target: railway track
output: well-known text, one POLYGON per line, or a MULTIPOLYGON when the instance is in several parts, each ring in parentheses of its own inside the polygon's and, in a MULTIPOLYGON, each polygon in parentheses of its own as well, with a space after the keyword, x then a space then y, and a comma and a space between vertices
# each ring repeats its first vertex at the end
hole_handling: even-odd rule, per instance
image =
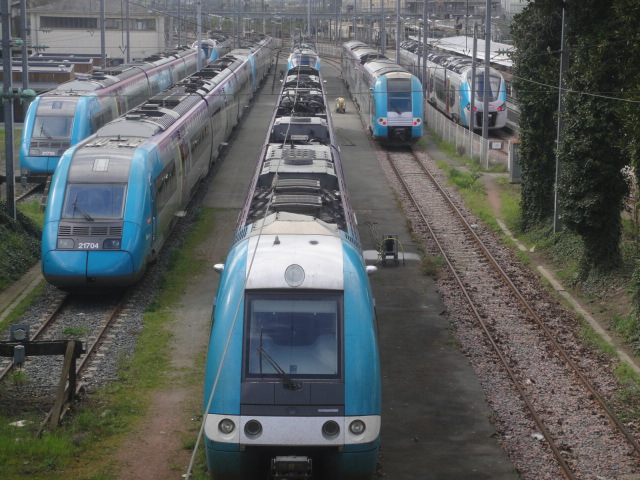
POLYGON ((528 450, 540 461, 543 455, 555 457, 557 467, 540 467, 535 478, 557 478, 558 470, 567 479, 588 479, 615 478, 639 472, 640 445, 613 411, 585 372, 591 368, 567 339, 566 327, 551 318, 549 305, 527 290, 531 287, 515 274, 509 273, 512 265, 490 252, 491 248, 482 241, 476 231, 479 227, 470 223, 425 164, 415 153, 407 152, 386 152, 387 161, 413 210, 409 215, 416 220, 414 228, 431 237, 436 249, 446 262, 459 292, 466 301, 468 311, 483 333, 484 339, 475 339, 491 346, 495 363, 501 366, 489 375, 509 376, 512 392, 504 392, 504 398, 517 392, 525 416, 515 414, 513 405, 493 408, 511 410, 512 417, 504 421, 506 430, 510 422, 528 422, 524 430, 532 433, 527 437, 511 441, 522 442, 517 448, 507 444, 507 450, 528 450))
MULTIPOLYGON (((30 341, 63 340, 78 338, 85 344, 86 353, 77 361, 75 375, 79 379, 88 374, 88 370, 99 368, 98 364, 108 353, 108 342, 105 338, 116 328, 120 314, 126 307, 129 297, 129 292, 105 296, 98 298, 90 296, 78 297, 61 292, 48 312, 43 315, 40 321, 30 325, 30 341), (89 315, 83 312, 89 308, 93 311, 89 315)), ((20 370, 22 377, 27 383, 11 381, 10 373, 16 369, 12 359, 3 359, 0 363, 0 380, 4 386, 4 402, 12 402, 18 405, 23 402, 27 405, 36 405, 38 410, 48 411, 41 424, 46 425, 51 417, 59 414, 53 410, 64 357, 58 356, 27 357, 20 370)), ((60 421, 68 410, 67 400, 59 412, 60 421)), ((76 384, 74 396, 79 393, 85 384, 81 381, 76 384)), ((69 398, 69 383, 65 388, 65 399, 69 398)))

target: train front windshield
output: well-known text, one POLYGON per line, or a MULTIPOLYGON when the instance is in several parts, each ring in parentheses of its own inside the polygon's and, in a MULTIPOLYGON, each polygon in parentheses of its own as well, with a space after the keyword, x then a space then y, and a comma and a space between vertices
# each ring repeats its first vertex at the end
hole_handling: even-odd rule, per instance
POLYGON ((388 79, 387 83, 388 91, 388 111, 391 112, 401 113, 403 112, 412 111, 411 92, 411 81, 408 79, 388 79))
MULTIPOLYGON (((501 80, 501 76, 489 75, 489 88, 487 89, 488 97, 488 101, 494 101, 498 100, 500 92, 501 80)), ((483 101, 485 88, 484 87, 484 75, 476 75, 476 101, 481 102, 483 101)))
POLYGON ((283 375, 294 378, 317 379, 341 379, 342 350, 341 345, 341 295, 337 294, 283 293, 281 294, 247 294, 244 355, 244 378, 280 379, 283 375))
POLYGON ((77 99, 64 99, 42 98, 38 105, 32 133, 32 138, 47 139, 70 139, 74 121, 77 99))
POLYGON ((126 188, 126 184, 82 184, 77 183, 68 185, 65 198, 62 214, 62 218, 69 219, 78 219, 90 221, 99 220, 118 220, 123 218, 124 203, 126 188))

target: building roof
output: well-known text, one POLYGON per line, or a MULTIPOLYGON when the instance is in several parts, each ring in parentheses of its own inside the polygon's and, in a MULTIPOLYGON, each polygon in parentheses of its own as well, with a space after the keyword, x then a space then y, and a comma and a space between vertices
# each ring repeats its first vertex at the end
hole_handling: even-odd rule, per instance
MULTIPOLYGON (((65 13, 100 15, 100 0, 58 0, 42 6, 30 8, 29 13, 48 14, 58 14, 65 13)), ((126 10, 123 2, 115 1, 105 1, 105 15, 125 15, 126 10)), ((155 16, 163 14, 155 10, 140 6, 130 2, 130 15, 140 16, 141 15, 150 15, 155 16)))

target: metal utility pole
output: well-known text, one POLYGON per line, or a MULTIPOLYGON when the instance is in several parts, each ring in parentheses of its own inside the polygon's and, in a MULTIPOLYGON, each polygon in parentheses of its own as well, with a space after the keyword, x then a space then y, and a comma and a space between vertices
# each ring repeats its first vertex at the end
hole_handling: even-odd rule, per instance
POLYGON ((485 32, 485 56, 484 60, 485 62, 483 86, 483 110, 482 133, 483 139, 488 139, 489 102, 488 93, 491 87, 490 80, 490 52, 491 30, 491 0, 487 0, 486 5, 485 32))
POLYGON ((368 42, 370 46, 372 45, 373 35, 373 27, 374 23, 373 18, 372 12, 373 14, 373 0, 370 0, 369 5, 370 6, 369 11, 370 15, 369 16, 369 31, 368 42))
POLYGON ((381 0, 381 18, 382 16, 381 25, 381 31, 380 35, 381 41, 381 54, 384 55, 386 50, 386 30, 385 11, 384 0, 381 0))
MULTIPOLYGON (((16 220, 15 197, 15 179, 13 159, 13 146, 14 142, 13 121, 14 108, 12 99, 3 100, 5 132, 6 185, 6 211, 8 216, 16 220)), ((3 92, 6 94, 12 92, 11 43, 11 27, 9 5, 9 1, 1 1, 0 9, 2 28, 3 81, 3 92)))
POLYGON ((202 59, 201 55, 202 47, 202 41, 201 37, 202 31, 202 2, 199 0, 197 2, 197 69, 199 72, 202 68, 202 59))
POLYGON ((105 0, 100 0, 100 13, 101 49, 102 69, 106 68, 107 64, 106 57, 105 32, 105 0))
POLYGON ((354 40, 358 40, 357 29, 357 0, 354 0, 353 11, 353 26, 354 36, 354 40))
POLYGON ((475 126, 476 112, 475 114, 476 91, 476 67, 477 45, 477 33, 478 27, 477 22, 474 22, 473 35, 473 49, 472 53, 471 78, 470 110, 469 124, 470 148, 470 157, 473 157, 473 137, 475 126))
POLYGON ((563 103, 563 91, 566 87, 564 74, 569 65, 569 46, 565 42, 565 36, 568 31, 567 14, 567 10, 568 0, 565 0, 562 12, 561 50, 560 63, 559 87, 558 110, 557 132, 556 145, 556 166, 554 192, 554 234, 563 230, 559 200, 558 186, 561 172, 561 159, 559 154, 560 140, 562 137, 564 126, 564 122, 562 114, 564 108, 563 103))
POLYGON ((27 36, 27 25, 26 4, 26 0, 20 0, 21 22, 22 55, 22 85, 25 90, 29 88, 28 61, 27 36))
POLYGON ((311 21, 311 0, 308 0, 307 17, 307 21, 308 25, 307 30, 307 35, 308 37, 310 41, 312 36, 311 21))
POLYGON ((126 11, 126 63, 131 63, 130 46, 130 0, 125 0, 126 2, 125 13, 126 11))
POLYGON ((396 14, 396 50, 395 48, 396 54, 396 63, 400 64, 400 52, 401 30, 401 23, 400 10, 401 12, 400 1, 402 0, 396 0, 397 5, 396 14))
POLYGON ((426 97, 427 91, 427 82, 426 65, 428 54, 427 50, 428 38, 428 5, 427 0, 423 0, 423 33, 422 56, 422 79, 423 97, 426 97))

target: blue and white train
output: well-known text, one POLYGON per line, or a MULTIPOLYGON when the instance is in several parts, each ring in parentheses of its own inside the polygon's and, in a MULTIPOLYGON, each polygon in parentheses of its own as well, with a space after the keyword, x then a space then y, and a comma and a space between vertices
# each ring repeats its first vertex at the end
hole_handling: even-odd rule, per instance
POLYGON ((381 413, 380 373, 374 305, 367 275, 376 269, 365 264, 345 182, 337 144, 319 72, 309 66, 297 66, 288 71, 250 187, 225 264, 215 266, 221 277, 215 304, 207 362, 204 394, 206 455, 210 474, 216 480, 269 478, 274 479, 371 479, 375 473, 380 439, 381 413))
MULTIPOLYGON (((149 57, 141 61, 100 70, 90 74, 78 74, 76 79, 60 85, 54 89, 39 96, 31 103, 25 116, 20 153, 20 168, 23 176, 52 175, 64 151, 94 133, 105 124, 144 102, 197 70, 198 56, 197 49, 182 47, 175 51, 149 57)), ((199 56, 203 65, 230 51, 231 41, 205 40, 199 56)))
POLYGON ((300 37, 298 37, 293 40, 293 47, 288 59, 287 66, 287 70, 289 71, 294 68, 300 66, 307 66, 319 71, 321 70, 321 61, 320 56, 316 51, 315 43, 309 39, 300 37))
POLYGON ((41 260, 43 275, 47 281, 65 290, 86 291, 125 287, 137 281, 144 272, 147 264, 157 256, 177 218, 181 216, 197 184, 206 174, 218 155, 219 149, 241 117, 258 83, 264 78, 272 62, 271 38, 263 38, 251 46, 234 51, 152 98, 144 104, 101 128, 98 132, 65 152, 53 177, 46 210, 42 241, 41 260))
MULTIPOLYGON (((485 89, 483 65, 477 68, 475 76, 475 92, 473 108, 471 104, 472 82, 472 62, 471 58, 439 53, 430 53, 427 57, 426 70, 427 80, 426 85, 428 101, 434 105, 443 113, 454 121, 468 128, 470 126, 475 129, 482 128, 483 114, 484 110, 483 103, 485 90, 488 96, 488 129, 499 129, 505 127, 507 120, 507 107, 506 84, 501 73, 490 67, 489 83, 485 89)), ((422 54, 417 42, 411 40, 401 43, 400 55, 401 64, 422 78, 422 59, 418 57, 422 54)))
POLYGON ((391 60, 359 41, 349 41, 342 46, 342 74, 359 109, 366 126, 372 133, 374 139, 392 143, 402 143, 416 141, 423 135, 423 110, 422 87, 418 78, 391 60))

